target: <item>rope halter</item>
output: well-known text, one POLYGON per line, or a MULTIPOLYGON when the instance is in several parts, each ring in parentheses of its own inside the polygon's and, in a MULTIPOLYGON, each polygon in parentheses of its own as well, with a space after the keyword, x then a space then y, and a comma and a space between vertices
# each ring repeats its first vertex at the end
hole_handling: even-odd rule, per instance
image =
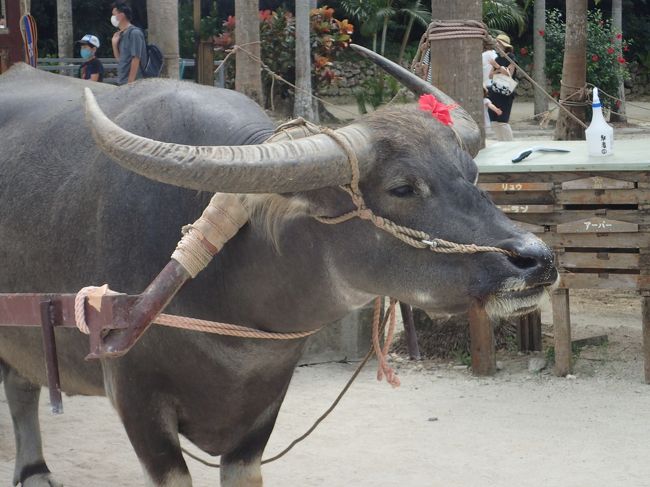
POLYGON ((510 256, 516 256, 514 252, 502 248, 491 246, 482 246, 474 244, 461 244, 434 237, 422 231, 399 225, 388 219, 375 214, 371 209, 366 206, 363 196, 359 187, 360 172, 358 159, 354 151, 346 140, 334 131, 325 127, 318 127, 310 123, 310 129, 315 129, 329 136, 343 149, 347 156, 351 167, 351 181, 349 185, 340 188, 349 194, 356 209, 335 217, 327 217, 319 216, 313 217, 318 221, 325 224, 336 224, 344 222, 356 217, 371 222, 377 227, 413 247, 423 249, 427 248, 433 252, 440 253, 466 253, 495 252, 510 256))

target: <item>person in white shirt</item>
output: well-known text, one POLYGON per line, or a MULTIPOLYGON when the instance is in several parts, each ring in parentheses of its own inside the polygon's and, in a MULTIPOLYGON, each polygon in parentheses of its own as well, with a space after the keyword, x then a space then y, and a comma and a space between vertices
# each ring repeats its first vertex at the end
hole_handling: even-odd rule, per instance
POLYGON ((491 81, 490 74, 493 68, 498 69, 499 67, 495 60, 498 56, 495 50, 490 48, 488 48, 483 51, 482 56, 482 61, 483 87, 489 88, 491 81))

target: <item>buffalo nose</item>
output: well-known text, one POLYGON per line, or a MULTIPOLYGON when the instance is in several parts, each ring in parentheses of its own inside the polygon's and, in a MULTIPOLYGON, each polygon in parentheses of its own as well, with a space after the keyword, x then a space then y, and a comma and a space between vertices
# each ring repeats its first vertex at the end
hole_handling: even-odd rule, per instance
POLYGON ((554 255, 551 249, 542 241, 532 235, 516 239, 511 239, 501 242, 500 247, 511 251, 515 255, 507 257, 508 261, 515 267, 524 273, 524 275, 529 284, 544 285, 549 285, 555 283, 558 275, 554 260, 554 255))

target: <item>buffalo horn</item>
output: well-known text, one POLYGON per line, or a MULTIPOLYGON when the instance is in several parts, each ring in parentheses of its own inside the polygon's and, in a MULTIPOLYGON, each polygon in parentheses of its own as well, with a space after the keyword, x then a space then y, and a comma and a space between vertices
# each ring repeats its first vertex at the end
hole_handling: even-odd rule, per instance
MULTIPOLYGON (((351 169, 347 154, 331 137, 321 134, 290 141, 272 142, 267 144, 235 146, 191 146, 158 141, 136 135, 123 129, 110 120, 102 111, 89 88, 85 88, 86 117, 96 142, 105 153, 125 168, 153 180, 182 187, 213 192, 254 193, 280 193, 302 191, 350 183, 351 169)), ((362 170, 364 161, 368 160, 369 134, 361 125, 353 124, 336 131, 357 156, 362 170)))
MULTIPOLYGON (((440 101, 449 105, 458 105, 453 99, 437 88, 401 66, 366 48, 352 43, 350 47, 373 62, 396 79, 412 92, 418 96, 425 94, 432 94, 440 101)), ((469 113, 460 106, 450 112, 453 120, 453 128, 461 139, 463 147, 474 157, 481 148, 481 140, 479 127, 469 113)))

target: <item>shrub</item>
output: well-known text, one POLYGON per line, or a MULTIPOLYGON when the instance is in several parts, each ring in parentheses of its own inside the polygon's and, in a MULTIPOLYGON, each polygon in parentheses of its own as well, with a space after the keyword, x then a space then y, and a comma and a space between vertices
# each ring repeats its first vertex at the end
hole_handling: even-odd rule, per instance
MULTIPOLYGON (((319 87, 337 81, 330 63, 341 51, 348 47, 354 27, 346 20, 338 20, 333 17, 334 9, 324 6, 310 11, 310 38, 312 53, 312 89, 317 92, 319 87)), ((261 54, 262 61, 272 71, 293 84, 295 77, 295 18, 290 11, 280 8, 274 11, 266 10, 260 12, 260 26, 261 54)), ((230 16, 223 24, 222 33, 214 37, 215 48, 217 52, 217 58, 223 59, 234 44, 235 17, 230 16)), ((263 81, 267 93, 273 89, 272 96, 288 97, 291 91, 290 87, 281 83, 274 83, 269 73, 263 71, 263 81)))
MULTIPOLYGON (((587 27, 587 47, 586 51, 587 63, 587 71, 586 76, 587 82, 612 95, 616 95, 620 76, 624 79, 630 78, 627 61, 625 57, 629 49, 630 42, 622 38, 621 34, 613 30, 610 20, 604 20, 601 10, 592 10, 588 12, 587 27), (622 56, 617 55, 615 43, 617 39, 622 41, 622 56)), ((565 25, 560 11, 554 9, 547 11, 546 30, 534 35, 544 35, 546 39, 546 73, 554 96, 559 97, 562 73, 565 33, 565 25)), ((604 105, 610 105, 612 100, 607 97, 602 98, 604 105)))

